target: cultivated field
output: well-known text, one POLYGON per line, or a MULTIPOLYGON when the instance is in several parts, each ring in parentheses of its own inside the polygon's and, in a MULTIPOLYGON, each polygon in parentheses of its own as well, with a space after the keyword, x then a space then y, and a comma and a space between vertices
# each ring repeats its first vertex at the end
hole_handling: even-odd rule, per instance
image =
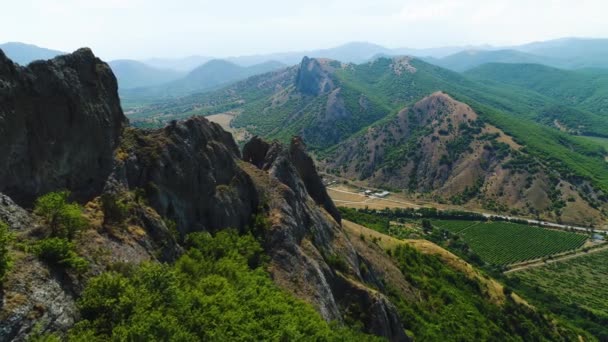
POLYGON ((602 251, 560 262, 553 263, 542 267, 532 268, 511 274, 530 286, 537 286, 547 292, 556 296, 563 302, 577 304, 601 316, 608 317, 608 276, 608 251, 602 251))
POLYGON ((433 224, 437 227, 443 228, 461 236, 471 249, 486 262, 497 265, 505 265, 552 255, 581 247, 587 239, 587 235, 546 229, 527 225, 503 222, 483 222, 448 220, 434 221, 433 224))

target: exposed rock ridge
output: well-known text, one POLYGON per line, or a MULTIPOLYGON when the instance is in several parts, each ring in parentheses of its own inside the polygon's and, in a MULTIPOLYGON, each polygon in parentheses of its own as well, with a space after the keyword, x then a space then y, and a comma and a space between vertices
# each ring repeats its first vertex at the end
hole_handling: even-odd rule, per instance
POLYGON ((63 188, 70 188, 77 199, 89 199, 101 190, 105 181, 113 166, 113 152, 126 119, 121 109, 117 93, 117 82, 108 65, 94 56, 91 50, 85 48, 68 55, 58 57, 48 61, 36 61, 25 67, 17 66, 0 51, 0 152, 0 192, 4 192, 20 204, 29 205, 34 197, 38 194, 63 188))
MULTIPOLYGON (((83 231, 84 237, 77 247, 109 248, 108 263, 122 261, 136 263, 148 260, 174 260, 181 250, 170 233, 166 219, 174 221, 181 235, 198 231, 213 231, 231 227, 244 231, 251 228, 261 239, 270 258, 269 271, 278 285, 313 304, 325 319, 343 321, 352 305, 365 314, 363 323, 365 331, 399 341, 407 339, 395 308, 382 293, 369 287, 383 288, 378 276, 360 273, 360 263, 365 262, 352 245, 339 223, 340 217, 300 139, 296 138, 288 149, 277 143, 269 144, 258 139, 244 149, 244 161, 231 135, 202 117, 171 123, 163 129, 147 131, 124 127, 126 120, 121 110, 116 90, 116 81, 108 66, 99 60, 86 48, 72 54, 47 61, 35 62, 25 68, 19 67, 0 55, 0 148, 9 152, 0 156, 0 189, 28 206, 32 199, 49 191, 68 188, 82 204, 104 193, 121 193, 142 199, 135 199, 131 210, 134 233, 128 231, 118 238, 107 232, 97 197, 87 204, 87 215, 91 215, 95 226, 83 231), (259 226, 260 215, 268 222, 259 226)), ((74 302, 84 283, 72 284, 71 279, 44 272, 46 266, 30 255, 20 260, 37 268, 37 288, 47 289, 51 296, 36 298, 37 289, 22 287, 24 279, 16 279, 10 290, 27 300, 15 308, 6 308, 12 321, 0 327, 9 329, 11 338, 23 341, 32 330, 34 323, 40 322, 42 331, 65 331, 75 319, 74 302), (38 303, 48 309, 48 319, 41 321, 25 318, 38 303)), ((26 212, 7 198, 0 201, 0 216, 15 229, 29 224, 26 212)), ((104 264, 91 259, 92 273, 104 271, 104 264)), ((324 90, 331 80, 321 81, 324 90)))
POLYGON ((335 68, 331 66, 331 61, 312 58, 304 57, 300 65, 296 79, 296 89, 302 93, 316 96, 330 92, 336 87, 331 76, 331 72, 335 68))
POLYGON ((407 340, 395 308, 384 295, 368 287, 368 282, 377 288, 384 288, 372 271, 364 276, 360 271, 360 263, 367 263, 355 250, 339 224, 339 219, 330 218, 333 212, 339 218, 339 213, 329 198, 311 159, 305 152, 302 141, 297 137, 293 139, 289 149, 284 148, 279 142, 268 143, 255 136, 243 149, 243 158, 257 168, 246 168, 255 182, 261 197, 265 197, 272 228, 267 232, 265 245, 271 258, 271 272, 276 282, 296 295, 314 304, 327 320, 342 320, 344 313, 355 307, 365 313, 364 324, 366 331, 385 337, 393 341, 407 340), (337 258, 344 262, 344 268, 338 269, 327 260, 337 258), (320 210, 319 205, 325 209, 320 210))
POLYGON ((230 227, 244 229, 249 223, 260 202, 251 180, 237 165, 240 155, 238 148, 231 135, 221 129, 219 125, 210 122, 204 118, 199 117, 180 122, 174 122, 163 129, 152 131, 142 131, 130 128, 126 130, 118 154, 123 156, 112 177, 129 189, 144 188, 150 204, 160 215, 176 222, 179 230, 184 235, 190 232, 203 230, 212 231, 230 227))
MULTIPOLYGON (((243 148, 243 159, 248 162, 263 170, 269 170, 276 160, 281 152, 285 152, 290 163, 294 166, 306 189, 306 193, 311 196, 315 203, 322 206, 334 219, 339 224, 341 220, 341 216, 327 192, 321 178, 317 172, 315 165, 311 157, 307 154, 305 145, 301 137, 294 137, 291 142, 289 151, 283 151, 283 147, 276 141, 270 144, 255 135, 243 148)), ((289 186, 295 191, 299 191, 296 185, 289 186)), ((274 174, 281 174, 275 171, 274 174)), ((290 181, 283 179, 287 182, 290 181)))

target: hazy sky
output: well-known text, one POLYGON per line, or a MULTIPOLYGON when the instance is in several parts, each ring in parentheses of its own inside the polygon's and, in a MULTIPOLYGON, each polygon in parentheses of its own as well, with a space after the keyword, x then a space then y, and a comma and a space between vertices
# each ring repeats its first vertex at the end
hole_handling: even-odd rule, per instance
POLYGON ((0 16, 0 42, 19 41, 70 52, 81 46, 90 46, 98 56, 106 59, 160 57, 176 57, 196 54, 223 57, 227 56, 333 47, 349 41, 369 41, 389 47, 410 47, 419 48, 452 45, 484 44, 505 45, 563 37, 608 37, 608 0, 355 0, 251 0, 247 1, 209 0, 3 0, 0 16))

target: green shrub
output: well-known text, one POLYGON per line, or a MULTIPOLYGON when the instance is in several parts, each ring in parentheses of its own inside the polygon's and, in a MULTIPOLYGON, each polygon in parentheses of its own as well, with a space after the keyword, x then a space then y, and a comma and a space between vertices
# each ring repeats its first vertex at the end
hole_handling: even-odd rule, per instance
POLYGON ((0 283, 3 278, 10 269, 12 265, 12 260, 9 253, 9 246, 14 236, 10 233, 8 225, 1 221, 0 222, 0 283))
POLYGON ((101 197, 101 204, 102 210, 104 214, 104 224, 111 224, 113 223, 118 224, 123 223, 128 216, 129 210, 129 206, 126 201, 122 199, 116 194, 104 193, 101 197))
POLYGON ((70 340, 171 341, 341 341, 355 341, 380 340, 350 329, 329 324, 308 304, 295 298, 275 285, 261 264, 253 265, 251 261, 262 252, 262 247, 251 234, 239 236, 235 230, 219 231, 215 236, 205 233, 190 234, 186 239, 189 249, 174 265, 143 263, 127 275, 114 272, 106 272, 90 281, 83 293, 79 305, 82 320, 69 332, 70 340))
POLYGON ((325 259, 326 263, 332 268, 336 270, 344 272, 348 271, 348 265, 346 261, 341 256, 334 254, 330 254, 332 255, 328 255, 325 259))
POLYGON ((79 273, 86 271, 88 267, 88 262, 83 258, 77 255, 74 244, 70 241, 64 238, 52 237, 53 238, 48 238, 38 241, 34 247, 35 254, 41 259, 52 265, 59 266, 64 266, 73 269, 79 273))
POLYGON ((86 219, 82 214, 83 209, 78 203, 68 203, 69 191, 61 191, 59 192, 52 192, 38 198, 35 204, 34 212, 42 217, 50 227, 52 236, 73 239, 77 232, 85 228, 88 223, 86 219))

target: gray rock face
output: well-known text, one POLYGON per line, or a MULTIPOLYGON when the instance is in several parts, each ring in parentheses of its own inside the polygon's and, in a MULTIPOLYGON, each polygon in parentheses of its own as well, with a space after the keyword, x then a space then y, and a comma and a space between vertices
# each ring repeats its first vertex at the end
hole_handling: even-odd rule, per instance
POLYGON ((343 315, 354 307, 366 314, 361 318, 366 331, 396 341, 407 340, 395 308, 385 296, 367 286, 367 280, 374 277, 370 274, 363 276, 360 272, 359 262, 363 262, 339 225, 340 215, 328 195, 317 173, 312 159, 306 154, 301 139, 295 136, 288 150, 276 142, 270 144, 256 137, 244 146, 243 158, 260 169, 247 171, 255 181, 260 197, 267 199, 268 215, 271 219, 271 226, 265 235, 265 248, 271 259, 271 272, 275 282, 316 307, 326 320, 342 321, 343 315), (342 260, 343 266, 337 266, 329 260, 342 260))
POLYGON ((295 192, 303 195, 303 200, 308 194, 318 204, 322 206, 334 219, 339 224, 341 220, 340 214, 327 192, 317 171, 312 159, 306 152, 306 148, 304 143, 300 137, 293 138, 288 151, 284 151, 283 146, 276 142, 270 144, 255 136, 243 147, 243 159, 261 169, 267 171, 274 166, 274 170, 272 173, 295 192), (303 183, 305 189, 299 187, 296 183, 296 178, 300 178, 303 183), (292 166, 298 175, 293 174, 291 167, 292 166), (278 158, 283 154, 284 160, 278 158), (282 167, 288 167, 284 171, 282 167))
POLYGON ((152 131, 141 131, 128 129, 125 133, 123 150, 128 156, 124 161, 120 162, 113 177, 129 189, 144 189, 151 205, 160 215, 175 221, 181 234, 203 230, 212 231, 230 227, 243 229, 251 223, 251 218, 258 206, 259 201, 251 180, 238 166, 240 153, 231 135, 221 129, 219 125, 210 122, 204 118, 200 117, 172 124, 163 129, 152 131))
POLYGON ((29 227, 32 222, 32 220, 29 214, 26 210, 14 203, 12 199, 4 194, 0 193, 0 221, 1 221, 9 225, 9 228, 13 230, 22 230, 29 227))
POLYGON ((19 204, 30 205, 33 199, 43 193, 64 188, 70 189, 77 199, 88 199, 100 191, 113 165, 113 152, 126 119, 121 109, 118 97, 116 80, 107 64, 96 58, 89 49, 81 49, 72 54, 58 57, 48 61, 37 61, 24 68, 13 63, 0 50, 0 152, 0 192, 4 192, 19 204))
POLYGON ((64 275, 51 271, 44 264, 32 257, 27 262, 27 267, 30 271, 25 278, 21 278, 12 282, 4 291, 0 304, 0 313, 2 317, 0 321, 0 341, 25 341, 30 333, 35 329, 40 329, 39 333, 52 332, 64 333, 75 324, 78 313, 74 294, 66 285, 67 281, 64 275))
POLYGON ((304 57, 301 63, 296 79, 296 89, 300 92, 309 95, 317 96, 318 95, 327 93, 331 91, 335 88, 334 82, 331 77, 331 73, 330 69, 334 69, 329 65, 331 61, 305 57, 304 57))

